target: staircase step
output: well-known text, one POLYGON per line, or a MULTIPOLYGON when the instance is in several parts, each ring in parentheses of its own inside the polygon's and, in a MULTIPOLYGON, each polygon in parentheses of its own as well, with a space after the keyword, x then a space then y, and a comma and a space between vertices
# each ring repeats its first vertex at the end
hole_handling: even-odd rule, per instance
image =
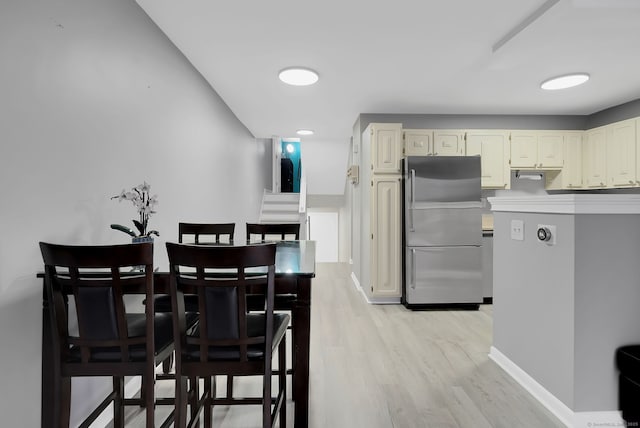
POLYGON ((296 204, 273 204, 269 203, 263 205, 263 211, 287 212, 293 212, 298 213, 300 207, 296 204))
POLYGON ((269 213, 263 212, 260 216, 260 223, 300 223, 300 217, 298 213, 293 214, 281 213, 269 213))
POLYGON ((299 204, 300 195, 297 193, 265 193, 262 199, 266 202, 286 202, 299 204))

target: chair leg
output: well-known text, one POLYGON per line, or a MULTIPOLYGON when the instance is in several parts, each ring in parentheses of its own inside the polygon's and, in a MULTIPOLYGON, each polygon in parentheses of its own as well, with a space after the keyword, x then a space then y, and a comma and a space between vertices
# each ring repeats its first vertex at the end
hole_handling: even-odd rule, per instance
POLYGON ((270 428, 272 425, 271 411, 272 399, 272 393, 271 389, 272 381, 272 361, 268 359, 265 363, 265 371, 263 381, 263 428, 270 428))
POLYGON ((146 428, 154 428, 155 426, 154 420, 155 412, 155 395, 154 391, 155 387, 155 367, 152 362, 146 370, 142 380, 145 397, 144 400, 144 404, 146 408, 146 428))
MULTIPOLYGON (((200 394, 199 393, 199 377, 193 377, 188 379, 191 386, 190 391, 188 395, 188 399, 190 407, 190 421, 194 421, 197 416, 198 410, 198 403, 200 394)), ((194 424, 189 426, 200 427, 199 421, 194 424)))
POLYGON ((56 380, 60 386, 60 403, 61 407, 58 411, 59 417, 59 427, 69 427, 70 421, 71 393, 71 377, 61 377, 56 380))
POLYGON ((228 375, 227 377, 227 381, 226 390, 227 398, 231 399, 233 396, 233 381, 234 377, 232 375, 228 375))
POLYGON ((124 377, 114 376, 113 379, 113 389, 115 393, 115 397, 113 403, 114 418, 113 422, 114 428, 124 428, 125 423, 124 422, 124 377))
POLYGON ((215 387, 215 376, 204 377, 204 389, 203 393, 206 398, 204 404, 204 428, 211 428, 212 424, 212 417, 213 395, 213 389, 211 389, 215 387))
POLYGON ((279 424, 280 428, 286 428, 286 400, 287 395, 286 393, 287 389, 286 358, 286 334, 285 334, 279 346, 278 351, 278 356, 279 378, 278 382, 279 390, 282 390, 282 401, 279 414, 280 419, 279 424))
POLYGON ((178 374, 176 374, 175 389, 175 422, 174 424, 175 428, 186 428, 187 410, 187 381, 185 377, 178 374))

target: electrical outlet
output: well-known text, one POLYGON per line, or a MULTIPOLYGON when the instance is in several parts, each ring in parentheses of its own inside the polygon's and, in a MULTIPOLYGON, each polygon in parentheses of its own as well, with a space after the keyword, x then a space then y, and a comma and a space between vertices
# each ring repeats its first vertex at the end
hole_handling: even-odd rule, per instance
POLYGON ((511 229, 510 233, 511 239, 516 240, 520 240, 520 241, 524 240, 524 224, 523 220, 512 220, 511 223, 511 229))

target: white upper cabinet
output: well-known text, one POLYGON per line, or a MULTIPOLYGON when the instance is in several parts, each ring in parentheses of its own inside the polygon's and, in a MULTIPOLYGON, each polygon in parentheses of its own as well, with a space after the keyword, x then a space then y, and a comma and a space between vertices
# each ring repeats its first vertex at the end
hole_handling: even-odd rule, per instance
POLYGON ((464 138, 465 132, 462 130, 434 130, 433 139, 433 154, 437 156, 464 156, 466 152, 464 138))
POLYGON ((558 171, 551 170, 546 172, 545 176, 546 182, 545 188, 554 190, 563 189, 579 189, 583 187, 583 177, 582 166, 583 162, 582 147, 582 142, 584 131, 565 131, 563 135, 564 143, 564 164, 562 169, 558 171))
POLYGON ((513 131, 511 134, 510 148, 511 154, 511 168, 535 168, 537 164, 537 137, 534 131, 513 131))
POLYGON ((510 188, 510 177, 509 160, 510 156, 509 133, 508 131, 494 130, 469 130, 466 134, 466 148, 467 156, 481 155, 481 182, 482 188, 495 188, 506 189, 510 188))
POLYGON ((560 169, 563 165, 563 131, 511 131, 511 168, 516 169, 520 168, 527 169, 560 169))
POLYGON ((562 131, 538 131, 538 168, 544 168, 548 169, 555 168, 563 168, 564 134, 562 131))
POLYGON ((433 130, 419 129, 406 129, 403 131, 404 147, 404 152, 405 156, 426 156, 433 155, 433 130))
POLYGON ((583 146, 583 186, 589 188, 602 188, 606 186, 607 182, 607 168, 606 131, 605 127, 600 127, 586 131, 584 135, 583 146))
POLYGON ((374 174, 397 174, 401 173, 401 162, 403 149, 402 138, 402 124, 396 123, 371 123, 364 132, 363 140, 363 144, 370 144, 371 150, 371 169, 374 174))
POLYGON ((583 160, 582 151, 582 144, 583 132, 579 131, 569 132, 565 133, 564 146, 565 152, 563 172, 564 180, 563 187, 569 189, 582 187, 583 176, 582 167, 583 160))
POLYGON ((628 187, 636 185, 636 119, 630 119, 610 124, 605 127, 606 137, 606 147, 607 171, 608 185, 614 187, 628 187))

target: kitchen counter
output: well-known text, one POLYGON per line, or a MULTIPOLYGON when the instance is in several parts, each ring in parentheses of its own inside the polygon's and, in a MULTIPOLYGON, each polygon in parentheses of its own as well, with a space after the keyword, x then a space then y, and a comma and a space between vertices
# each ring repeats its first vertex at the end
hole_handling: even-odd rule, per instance
POLYGON ((614 361, 615 350, 623 344, 640 343, 640 283, 640 195, 600 194, 564 194, 543 196, 490 198, 494 219, 493 343, 489 356, 526 388, 548 409, 569 426, 584 428, 600 423, 620 426, 624 423, 617 409, 617 371, 614 361), (539 241, 537 231, 542 225, 553 233, 549 241, 539 241))

